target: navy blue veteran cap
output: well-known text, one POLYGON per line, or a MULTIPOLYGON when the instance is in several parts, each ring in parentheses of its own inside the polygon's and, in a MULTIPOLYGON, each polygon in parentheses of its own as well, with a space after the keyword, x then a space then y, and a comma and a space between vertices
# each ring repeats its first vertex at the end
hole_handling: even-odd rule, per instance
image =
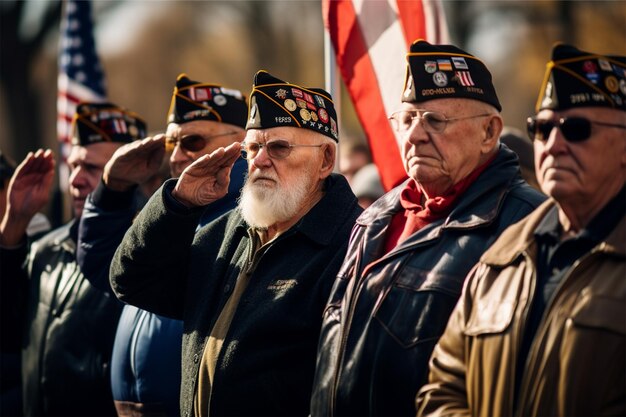
POLYGON ((464 98, 473 99, 485 102, 495 107, 500 112, 502 108, 493 85, 491 74, 483 62, 474 56, 453 45, 433 45, 419 38, 411 46, 406 56, 408 64, 402 100, 404 102, 422 102, 434 99, 445 98, 464 98))
POLYGON ((626 57, 596 54, 579 50, 573 46, 559 43, 554 45, 552 52, 552 59, 547 64, 547 68, 536 105, 536 111, 543 109, 563 110, 578 107, 606 107, 626 110, 626 57))
POLYGON ((110 103, 97 103, 83 102, 78 105, 72 121, 72 145, 77 145, 84 146, 95 143, 104 142, 116 142, 127 143, 146 137, 146 123, 141 117, 130 111, 110 103))
POLYGON ((323 89, 303 87, 283 81, 274 77, 262 69, 255 74, 252 91, 250 96, 249 115, 246 129, 262 129, 285 126, 289 126, 309 129, 322 134, 338 142, 338 129, 336 111, 330 94, 323 89))
POLYGON ((239 90, 225 88, 216 84, 203 83, 190 80, 184 72, 177 77, 167 118, 167 123, 184 123, 197 120, 206 120, 232 124, 244 128, 248 110, 245 98, 239 90))

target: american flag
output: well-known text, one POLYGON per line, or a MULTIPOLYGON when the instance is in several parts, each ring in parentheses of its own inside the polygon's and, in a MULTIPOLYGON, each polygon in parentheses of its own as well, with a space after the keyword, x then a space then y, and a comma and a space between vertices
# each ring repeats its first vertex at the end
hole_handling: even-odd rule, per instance
POLYGON ((392 0, 380 1, 358 0, 322 0, 322 11, 326 28, 332 41, 338 66, 368 140, 374 161, 379 170, 383 186, 388 190, 406 178, 395 137, 387 118, 399 105, 406 73, 406 54, 413 40, 422 38, 432 43, 447 43, 449 38, 447 25, 441 0, 392 0))
POLYGON ((67 156, 69 149, 71 123, 77 104, 84 101, 97 102, 104 102, 106 98, 106 93, 102 68, 97 53, 93 33, 93 24, 91 16, 91 1, 84 1, 66 0, 65 5, 64 17, 61 21, 61 32, 59 54, 58 96, 57 105, 58 114, 57 125, 58 136, 64 161, 67 156))

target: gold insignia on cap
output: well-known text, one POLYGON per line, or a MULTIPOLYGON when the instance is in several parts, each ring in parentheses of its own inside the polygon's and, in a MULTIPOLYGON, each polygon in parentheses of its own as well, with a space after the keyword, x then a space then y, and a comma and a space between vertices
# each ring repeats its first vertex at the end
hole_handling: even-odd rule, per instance
POLYGON ((612 76, 608 76, 605 80, 605 85, 608 91, 612 93, 616 93, 617 92, 619 88, 619 84, 616 77, 612 76))
POLYGON ((297 108, 297 106, 294 100, 290 99, 286 99, 284 102, 284 105, 287 110, 294 112, 297 108))
POLYGON ((307 121, 311 120, 311 116, 308 110, 304 109, 301 109, 299 113, 302 119, 306 121, 307 121))

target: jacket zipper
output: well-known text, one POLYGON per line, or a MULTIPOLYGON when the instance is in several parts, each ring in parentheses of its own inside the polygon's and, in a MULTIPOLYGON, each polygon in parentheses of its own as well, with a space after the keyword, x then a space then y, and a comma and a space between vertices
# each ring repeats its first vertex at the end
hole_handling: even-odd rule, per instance
MULTIPOLYGON (((573 264, 569 272, 564 276, 553 295, 546 306, 539 325, 532 342, 529 354, 526 360, 524 371, 520 385, 520 395, 517 404, 517 416, 522 416, 522 412, 531 388, 529 381, 530 365, 536 362, 537 357, 539 354, 538 346, 543 339, 547 330, 545 326, 548 319, 553 316, 552 308, 556 301, 561 297, 564 287, 570 284, 570 277, 576 273, 582 263, 587 261, 590 257, 595 255, 596 250, 592 250, 592 252, 588 253, 573 264)), ((536 276, 536 268, 535 273, 536 276)))
MULTIPOLYGON (((526 260, 532 269, 532 274, 529 291, 528 301, 524 307, 522 317, 527 317, 534 300, 537 275, 535 262, 528 253, 524 252, 526 260)), ((519 348, 522 342, 524 330, 528 321, 519 320, 517 323, 517 333, 512 334, 517 334, 518 337, 512 341, 512 351, 511 360, 513 361, 512 368, 517 374, 517 356, 519 352, 519 348)), ((516 415, 515 410, 520 402, 521 396, 521 389, 516 397, 517 388, 515 384, 511 384, 510 396, 509 398, 513 399, 511 406, 512 407, 510 411, 511 415, 516 415)), ((526 375, 522 375, 522 381, 526 375)), ((520 381, 520 389, 522 385, 520 381)), ((515 380, 515 374, 514 376, 514 382, 515 380)))
MULTIPOLYGON (((347 325, 341 333, 341 341, 337 358, 337 365, 335 369, 331 394, 329 399, 330 401, 328 413, 328 417, 332 417, 334 414, 336 403, 336 394, 338 386, 339 376, 341 372, 347 339, 347 330, 351 322, 355 303, 351 300, 346 318, 346 323, 347 325)), ((361 235, 357 253, 357 256, 355 260, 355 277, 360 277, 361 273, 362 252, 363 244, 362 236, 361 235)), ((354 284, 358 286, 358 283, 354 284)), ((341 320, 340 325, 341 327, 341 320)))
MULTIPOLYGON (((343 367, 343 361, 347 344, 348 332, 354 313, 356 307, 356 303, 362 282, 362 278, 355 283, 354 292, 354 296, 350 301, 346 318, 344 330, 341 334, 341 342, 339 348, 337 361, 330 399, 330 407, 328 411, 328 416, 333 417, 336 405, 336 394, 339 382, 339 376, 343 367)), ((389 257, 398 255, 414 249, 424 243, 430 242, 433 238, 417 242, 400 250, 394 252, 393 250, 377 260, 370 263, 363 269, 361 269, 362 258, 361 257, 364 239, 361 239, 358 248, 357 257, 355 261, 355 277, 364 278, 366 274, 370 271, 372 267, 387 261, 389 257)))

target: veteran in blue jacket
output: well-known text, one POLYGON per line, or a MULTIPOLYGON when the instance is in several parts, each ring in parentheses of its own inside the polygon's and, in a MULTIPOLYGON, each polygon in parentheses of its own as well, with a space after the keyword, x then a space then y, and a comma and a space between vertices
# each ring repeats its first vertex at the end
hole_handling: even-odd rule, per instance
MULTIPOLYGON (((216 84, 191 80, 184 72, 177 77, 168 114, 166 134, 146 138, 117 150, 106 165, 99 186, 87 198, 80 222, 77 250, 77 260, 85 276, 91 284, 105 291, 112 292, 109 282, 109 266, 114 253, 138 210, 136 198, 140 185, 143 193, 147 181, 158 175, 166 152, 170 150, 169 165, 171 177, 178 178, 184 169, 197 159, 217 149, 242 140, 245 135, 244 127, 247 121, 247 104, 242 92, 216 84)), ((158 315, 126 304, 119 319, 111 360, 111 387, 118 417, 135 417, 161 415, 178 416, 181 378, 181 347, 183 328, 182 321, 158 315)), ((236 207, 247 169, 246 160, 240 159, 232 166, 227 196, 207 206, 199 222, 200 227, 236 207)))
POLYGON ((244 144, 235 143, 201 158, 185 169, 178 180, 169 180, 150 200, 139 215, 115 253, 110 272, 112 288, 120 299, 152 312, 184 321, 182 361, 181 412, 182 416, 231 415, 307 416, 308 412, 322 313, 336 275, 345 255, 351 227, 361 211, 347 181, 341 176, 333 174, 338 136, 336 115, 331 97, 324 90, 287 83, 260 70, 254 78, 244 144), (225 197, 231 166, 241 156, 248 160, 248 174, 238 207, 195 232, 205 206, 225 197))

